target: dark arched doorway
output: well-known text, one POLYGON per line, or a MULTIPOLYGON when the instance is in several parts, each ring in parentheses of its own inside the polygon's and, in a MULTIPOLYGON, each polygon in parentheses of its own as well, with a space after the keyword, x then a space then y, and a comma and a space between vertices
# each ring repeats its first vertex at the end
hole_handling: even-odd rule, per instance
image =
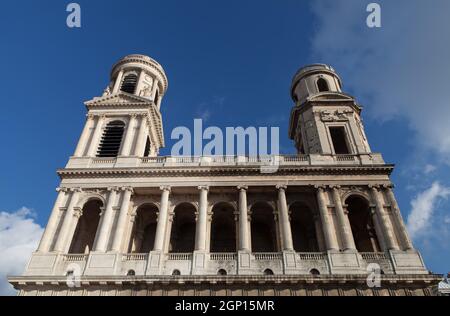
POLYGON ((376 233, 371 212, 368 201, 363 197, 356 195, 352 195, 346 199, 348 215, 356 247, 359 252, 377 252, 381 251, 378 239, 376 233))
POLYGON ((174 213, 174 217, 171 230, 170 244, 169 248, 169 252, 174 253, 189 253, 194 251, 195 245, 195 240, 196 222, 195 217, 196 209, 192 204, 188 203, 182 203, 175 208, 174 213))
POLYGON ((300 202, 295 202, 290 206, 291 222, 291 227, 294 249, 298 252, 315 252, 319 251, 319 249, 313 214, 310 208, 304 204, 300 202))
POLYGON ((236 252, 236 225, 234 212, 234 208, 230 205, 226 203, 219 203, 213 207, 212 212, 211 237, 211 241, 210 252, 223 252, 225 253, 236 252))
POLYGON ((251 211, 251 229, 252 251, 255 252, 277 252, 278 250, 277 234, 276 225, 274 217, 274 212, 272 207, 268 204, 264 202, 259 202, 252 206, 251 211))
POLYGON ((158 208, 153 204, 146 204, 139 207, 136 213, 135 223, 133 229, 132 239, 130 245, 130 253, 148 253, 153 250, 156 231, 157 222, 157 218, 158 208))
POLYGON ((87 202, 83 207, 83 211, 82 215, 79 219, 69 251, 69 253, 74 254, 78 254, 89 253, 90 250, 92 250, 99 223, 101 210, 103 206, 103 202, 98 199, 94 199, 87 202))

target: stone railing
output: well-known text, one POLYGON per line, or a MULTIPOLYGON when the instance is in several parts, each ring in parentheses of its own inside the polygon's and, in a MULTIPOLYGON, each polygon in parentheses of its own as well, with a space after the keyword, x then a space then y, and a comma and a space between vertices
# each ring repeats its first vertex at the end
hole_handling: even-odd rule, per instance
POLYGON ((237 254, 235 253, 211 253, 210 256, 210 260, 217 261, 230 261, 237 260, 237 254))
POLYGON ((167 256, 167 260, 174 261, 181 261, 188 260, 188 261, 192 260, 192 253, 169 253, 167 256))
POLYGON ((93 158, 92 160, 92 164, 111 164, 116 162, 116 158, 93 158))
POLYGON ((280 253, 254 253, 255 260, 259 261, 268 260, 266 261, 273 260, 282 260, 282 254, 280 253))
POLYGON ((125 261, 146 261, 148 258, 148 254, 141 254, 137 253, 135 254, 127 254, 123 255, 122 260, 125 261))
POLYGON ((250 166, 310 166, 343 165, 383 165, 384 163, 381 155, 376 153, 353 155, 328 155, 322 154, 300 155, 246 156, 206 156, 200 157, 194 156, 172 157, 168 156, 154 157, 145 157, 130 159, 129 157, 125 162, 119 158, 100 158, 78 157, 72 157, 67 165, 67 168, 85 168, 98 166, 106 168, 123 167, 166 167, 181 166, 219 166, 223 165, 250 166))
POLYGON ((326 254, 324 253, 297 253, 298 256, 300 260, 305 261, 314 261, 325 260, 326 258, 326 254))
POLYGON ((384 253, 378 253, 362 252, 364 253, 360 253, 362 258, 367 261, 380 261, 389 260, 388 256, 384 253))
POLYGON ((86 254, 68 254, 64 255, 64 261, 69 262, 82 262, 87 260, 88 255, 86 254))

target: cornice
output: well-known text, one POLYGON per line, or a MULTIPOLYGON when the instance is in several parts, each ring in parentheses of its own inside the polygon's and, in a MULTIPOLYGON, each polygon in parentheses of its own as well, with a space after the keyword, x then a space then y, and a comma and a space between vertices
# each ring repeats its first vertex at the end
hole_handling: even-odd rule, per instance
POLYGON ((379 166, 309 166, 305 167, 299 166, 281 166, 276 173, 271 174, 261 173, 260 167, 237 166, 181 167, 147 168, 126 168, 72 169, 59 169, 57 172, 61 179, 74 178, 98 178, 121 177, 123 178, 141 176, 142 177, 174 177, 217 176, 244 176, 249 175, 266 177, 272 175, 367 175, 390 175, 394 169, 394 165, 381 165, 379 166))
MULTIPOLYGON (((105 276, 81 276, 79 280, 82 286, 93 285, 115 285, 113 286, 132 284, 185 284, 187 283, 200 284, 234 283, 239 284, 258 283, 256 284, 267 283, 310 284, 314 283, 319 284, 366 284, 367 275, 363 274, 345 274, 341 275, 319 275, 315 276, 305 275, 275 275, 271 276, 261 275, 250 275, 206 276, 182 276, 178 277, 168 276, 119 276, 115 277, 105 276)), ((63 276, 50 276, 40 277, 25 276, 21 277, 9 277, 8 280, 17 289, 23 288, 27 286, 32 286, 59 285, 65 287, 67 286, 67 277, 63 276)), ((381 281, 387 284, 403 284, 407 285, 412 283, 429 285, 438 282, 442 280, 442 275, 430 274, 421 275, 413 274, 408 275, 381 275, 381 281)))

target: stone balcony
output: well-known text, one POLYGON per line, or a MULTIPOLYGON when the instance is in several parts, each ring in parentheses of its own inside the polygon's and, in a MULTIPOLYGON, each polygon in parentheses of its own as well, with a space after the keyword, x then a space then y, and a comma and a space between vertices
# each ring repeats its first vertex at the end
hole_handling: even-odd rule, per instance
POLYGON ((139 276, 204 275, 323 275, 346 274, 366 274, 368 264, 375 263, 379 265, 384 274, 397 274, 395 263, 391 253, 300 253, 296 252, 262 253, 205 253, 205 264, 203 270, 195 272, 196 253, 171 253, 163 255, 163 263, 158 273, 150 272, 149 269, 152 253, 134 253, 130 254, 108 253, 97 253, 93 252, 89 254, 61 254, 49 253, 45 254, 35 253, 29 263, 25 275, 30 276, 36 275, 47 276, 63 276, 73 273, 77 275, 91 276, 102 275, 120 276, 133 275, 139 276))
POLYGON ((113 158, 71 157, 65 169, 76 169, 91 168, 95 169, 102 168, 156 168, 179 167, 225 166, 264 167, 268 168, 268 171, 277 166, 346 166, 360 166, 383 165, 385 164, 381 154, 377 153, 353 155, 321 155, 317 154, 305 155, 284 155, 260 157, 244 156, 209 156, 197 157, 193 156, 175 157, 165 156, 157 157, 121 157, 113 158))

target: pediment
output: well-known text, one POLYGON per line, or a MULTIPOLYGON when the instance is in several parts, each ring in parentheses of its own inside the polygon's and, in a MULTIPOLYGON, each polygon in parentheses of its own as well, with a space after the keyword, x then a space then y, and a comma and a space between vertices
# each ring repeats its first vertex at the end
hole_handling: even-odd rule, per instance
POLYGON ((146 98, 122 92, 114 94, 100 97, 97 97, 84 103, 86 104, 84 105, 91 106, 114 105, 140 104, 145 104, 152 103, 152 101, 146 98))

